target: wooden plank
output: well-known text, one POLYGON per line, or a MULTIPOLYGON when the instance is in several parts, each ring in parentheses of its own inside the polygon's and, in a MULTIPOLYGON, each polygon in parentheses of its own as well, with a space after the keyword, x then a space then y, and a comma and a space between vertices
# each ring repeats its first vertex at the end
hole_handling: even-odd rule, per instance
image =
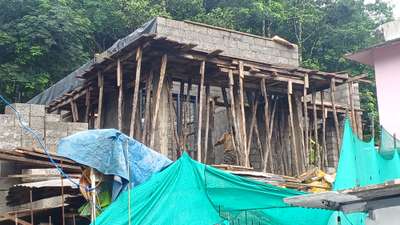
POLYGON ((151 125, 150 123, 151 105, 151 92, 153 80, 153 70, 151 70, 147 78, 146 83, 146 99, 145 108, 144 123, 144 127, 142 135, 142 142, 146 144, 150 144, 148 142, 148 130, 149 130, 151 125))
POLYGON ((136 70, 134 86, 134 92, 132 102, 132 109, 130 125, 130 137, 132 137, 134 136, 136 117, 136 113, 138 106, 139 91, 140 85, 141 72, 142 56, 142 48, 140 47, 138 47, 136 53, 136 70))
POLYGON ((167 61, 167 54, 164 54, 162 57, 161 61, 160 72, 159 80, 155 97, 153 118, 151 126, 151 131, 150 136, 151 134, 150 143, 150 147, 154 147, 154 142, 156 125, 157 121, 161 94, 162 88, 164 81, 166 71, 167 61))
POLYGON ((98 72, 98 85, 99 89, 98 102, 98 110, 96 124, 96 129, 100 129, 102 126, 102 107, 103 103, 104 85, 104 77, 102 73, 100 72, 98 72))
POLYGON ((358 137, 358 128, 356 120, 356 116, 354 107, 353 94, 354 96, 353 89, 353 82, 349 82, 348 85, 349 100, 350 106, 351 118, 352 126, 354 130, 358 137))
POLYGON ((299 175, 299 166, 298 157, 297 146, 296 141, 294 124, 293 119, 292 99, 292 85, 290 81, 288 83, 288 92, 287 96, 288 100, 289 116, 289 121, 291 132, 291 138, 293 150, 292 154, 293 158, 292 163, 293 164, 292 166, 295 175, 299 175))
POLYGON ((318 162, 319 158, 318 156, 319 154, 319 150, 318 133, 317 115, 316 104, 316 94, 314 90, 312 93, 312 98, 313 112, 313 116, 314 134, 315 149, 314 156, 314 163, 316 166, 320 164, 318 162))
POLYGON ((335 129, 337 146, 337 151, 338 155, 339 155, 341 139, 340 141, 340 135, 339 120, 337 114, 335 96, 336 86, 336 82, 334 76, 331 80, 330 95, 332 108, 333 112, 332 111, 333 116, 333 120, 335 125, 335 129))
POLYGON ((243 142, 242 142, 244 149, 245 158, 245 162, 244 166, 250 167, 249 150, 247 147, 247 142, 246 144, 247 139, 246 124, 245 105, 244 100, 244 72, 243 61, 239 61, 239 96, 241 116, 240 124, 239 124, 243 142))
POLYGON ((198 96, 199 101, 198 118, 198 123, 197 130, 198 128, 197 135, 197 159, 200 163, 202 160, 202 148, 201 144, 202 136, 202 117, 203 111, 202 113, 203 105, 203 92, 204 92, 203 88, 204 84, 205 68, 205 61, 202 61, 200 67, 200 80, 198 96))
POLYGON ((206 116, 205 127, 204 144, 204 155, 203 162, 206 163, 207 163, 208 149, 208 141, 210 117, 210 87, 208 84, 206 87, 206 98, 205 96, 206 102, 206 116))
POLYGON ((117 115, 117 126, 120 131, 122 130, 122 113, 123 107, 122 109, 123 99, 123 80, 122 67, 120 59, 118 59, 117 62, 117 80, 118 96, 117 115))

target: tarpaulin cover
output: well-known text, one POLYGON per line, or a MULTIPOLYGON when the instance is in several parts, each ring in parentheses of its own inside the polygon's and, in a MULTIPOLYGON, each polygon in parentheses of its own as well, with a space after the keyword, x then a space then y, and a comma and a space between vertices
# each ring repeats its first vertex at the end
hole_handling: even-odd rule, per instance
POLYGON ((147 147, 141 143, 129 137, 115 129, 98 129, 79 132, 65 138, 61 139, 58 145, 57 150, 58 155, 65 157, 84 165, 94 168, 103 174, 116 176, 113 188, 113 199, 116 198, 120 191, 124 189, 129 180, 133 187, 142 183, 150 178, 152 174, 160 171, 173 162, 171 160, 147 147))
POLYGON ((123 192, 95 221, 95 225, 124 225, 128 224, 137 225, 150 224, 155 225, 172 224, 176 225, 199 224, 209 225, 214 224, 238 224, 289 225, 326 225, 332 212, 325 210, 292 207, 283 202, 283 198, 304 193, 258 182, 227 173, 218 169, 205 165, 191 159, 185 152, 181 158, 164 170, 153 175, 151 179, 129 191, 123 192))
MULTIPOLYGON (((380 184, 392 180, 400 178, 400 159, 399 150, 396 146, 400 147, 393 142, 399 142, 382 129, 381 141, 385 147, 378 150, 375 148, 375 144, 373 140, 369 142, 365 142, 359 139, 353 132, 349 120, 346 120, 345 125, 340 156, 335 183, 333 189, 336 190, 340 190, 349 189, 357 187, 363 187, 369 185, 380 184), (393 145, 388 144, 391 140, 393 145)), ((364 225, 367 214, 363 213, 356 213, 345 216, 341 213, 337 213, 335 212, 331 219, 330 225, 337 224, 337 216, 340 215, 342 219, 341 218, 342 225, 364 225)))
MULTIPOLYGON (((46 105, 55 99, 63 95, 84 85, 84 80, 79 77, 95 68, 96 64, 101 64, 104 60, 102 59, 98 60, 92 59, 59 81, 55 84, 28 101, 28 103, 33 104, 42 104, 46 105)), ((142 36, 146 34, 152 34, 156 32, 156 19, 152 19, 137 29, 129 35, 117 41, 109 48, 100 54, 106 58, 109 58, 129 45, 130 45, 140 38, 142 36)))

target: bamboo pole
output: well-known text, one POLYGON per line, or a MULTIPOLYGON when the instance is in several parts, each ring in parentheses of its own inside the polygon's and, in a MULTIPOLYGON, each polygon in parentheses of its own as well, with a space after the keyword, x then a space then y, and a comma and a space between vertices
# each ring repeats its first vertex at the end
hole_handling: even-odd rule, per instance
POLYGON ((205 61, 202 61, 200 67, 200 80, 198 96, 199 100, 198 119, 197 146, 197 159, 200 163, 202 160, 202 150, 201 146, 202 132, 202 123, 203 111, 202 113, 203 105, 203 92, 204 92, 203 88, 204 84, 205 68, 205 61))
POLYGON ((98 110, 96 124, 96 129, 100 129, 102 126, 102 107, 103 103, 104 85, 104 77, 102 73, 100 72, 98 72, 98 85, 99 89, 98 106, 98 110))
POLYGON ((136 115, 136 111, 138 103, 139 91, 140 86, 141 70, 142 55, 142 51, 141 47, 138 47, 136 53, 136 70, 134 86, 134 92, 132 102, 132 111, 130 125, 130 137, 133 137, 134 135, 135 127, 136 115))
POLYGON ((155 99, 155 103, 153 116, 151 126, 151 131, 150 136, 151 134, 150 143, 150 147, 154 147, 154 142, 156 125, 157 121, 161 94, 162 88, 164 81, 166 71, 167 61, 167 54, 164 54, 162 57, 161 61, 160 72, 159 80, 156 93, 155 99))
POLYGON ((123 80, 122 67, 120 59, 118 59, 117 62, 117 79, 118 97, 117 116, 118 125, 118 129, 121 130, 122 130, 122 116, 123 92, 123 80))

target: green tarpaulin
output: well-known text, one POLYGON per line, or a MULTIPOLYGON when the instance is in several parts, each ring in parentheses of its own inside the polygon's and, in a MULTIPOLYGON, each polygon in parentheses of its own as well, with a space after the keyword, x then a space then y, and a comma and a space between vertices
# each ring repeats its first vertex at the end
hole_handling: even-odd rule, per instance
MULTIPOLYGON (((370 185, 383 183, 400 177, 400 156, 397 148, 396 148, 398 141, 393 138, 389 133, 382 129, 381 140, 381 147, 376 150, 374 141, 367 142, 361 141, 353 132, 349 120, 346 120, 345 125, 340 156, 335 183, 333 189, 336 190, 350 189, 356 187, 362 187, 370 185)), ((367 214, 363 213, 359 213, 344 215, 341 213, 335 212, 332 216, 330 224, 331 225, 337 224, 337 217, 340 216, 342 225, 364 225, 367 214)))
POLYGON ((150 180, 136 187, 129 192, 125 192, 100 215, 96 221, 96 225, 108 224, 119 225, 128 225, 130 219, 132 225, 145 224, 159 225, 168 224, 185 225, 190 224, 209 225, 213 224, 282 225, 326 225, 332 212, 324 210, 291 207, 283 202, 283 198, 304 193, 261 183, 236 176, 197 162, 192 159, 185 153, 182 157, 163 171, 154 175, 150 180), (130 201, 130 214, 128 205, 130 201))

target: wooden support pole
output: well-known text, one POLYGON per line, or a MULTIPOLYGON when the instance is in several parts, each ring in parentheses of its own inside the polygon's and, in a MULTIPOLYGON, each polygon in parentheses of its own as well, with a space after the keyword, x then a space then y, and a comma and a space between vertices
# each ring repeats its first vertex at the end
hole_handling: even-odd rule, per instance
POLYGON ((291 138, 293 150, 292 153, 293 160, 292 161, 292 165, 293 171, 295 175, 299 175, 299 166, 298 159, 297 146, 296 141, 294 124, 293 119, 292 99, 292 84, 291 80, 289 80, 288 85, 288 89, 287 96, 288 100, 289 116, 289 120, 291 132, 291 138))
POLYGON ((203 111, 202 113, 203 107, 203 94, 204 90, 203 89, 204 85, 205 67, 205 61, 202 61, 200 67, 200 83, 198 87, 199 89, 198 95, 199 103, 198 115, 197 140, 197 159, 200 163, 202 160, 202 148, 201 144, 202 136, 202 121, 203 111))
POLYGON ((162 57, 161 61, 160 72, 159 80, 156 93, 154 105, 154 111, 151 126, 151 130, 150 147, 154 147, 154 142, 156 125, 157 121, 161 94, 162 88, 164 81, 166 71, 167 61, 167 54, 164 54, 162 57))
POLYGON ((136 117, 136 113, 138 106, 139 90, 140 86, 141 70, 142 55, 142 51, 141 47, 138 47, 136 53, 136 70, 134 86, 134 92, 132 102, 132 110, 130 126, 130 137, 134 137, 135 125, 136 117))
POLYGON ((73 120, 73 122, 78 122, 79 120, 79 115, 77 107, 75 100, 72 100, 70 103, 71 108, 71 112, 73 120))
POLYGON ((274 128, 275 114, 277 106, 277 100, 274 100, 274 102, 270 118, 269 121, 270 119, 269 131, 268 142, 271 150, 270 151, 269 157, 270 171, 274 173, 275 172, 274 161, 273 155, 272 140, 272 135, 274 128))
POLYGON ((247 139, 246 128, 246 117, 245 112, 244 93, 244 71, 243 62, 239 60, 239 96, 241 116, 240 127, 243 142, 242 142, 244 150, 245 160, 245 167, 250 167, 249 150, 247 147, 247 142, 246 144, 247 139))
POLYGON ((177 116, 177 127, 179 138, 179 142, 180 142, 179 146, 182 146, 183 136, 183 125, 184 107, 184 92, 185 84, 183 80, 181 81, 180 82, 180 91, 177 100, 177 107, 178 111, 177 116))
MULTIPOLYGON (((179 142, 177 126, 175 126, 176 122, 176 119, 177 111, 174 105, 173 100, 172 91, 173 85, 171 80, 169 79, 167 80, 168 88, 167 86, 168 99, 169 117, 170 122, 169 122, 171 129, 171 130, 173 133, 174 140, 177 146, 179 146, 179 142)), ((178 155, 179 155, 179 151, 173 153, 173 157, 172 155, 173 160, 176 160, 178 155), (178 154, 174 155, 176 153, 178 154)))
POLYGON ((264 111, 265 131, 265 146, 263 159, 265 160, 262 167, 262 168, 265 173, 267 169, 267 163, 269 158, 270 150, 271 152, 269 139, 270 135, 269 133, 270 131, 270 120, 269 113, 270 115, 269 105, 269 101, 267 93, 266 82, 266 80, 265 79, 261 79, 260 85, 261 91, 261 93, 264 98, 264 111))
POLYGON ((231 101, 230 102, 230 108, 232 116, 232 120, 234 127, 234 133, 232 134, 235 138, 237 144, 236 147, 236 153, 239 154, 238 163, 239 161, 240 165, 244 166, 244 158, 242 154, 243 147, 240 133, 239 132, 239 127, 236 116, 235 101, 234 92, 233 90, 234 86, 233 71, 231 70, 230 69, 228 74, 229 78, 229 96, 231 101))
POLYGON ((123 107, 122 109, 123 99, 123 80, 122 67, 120 59, 118 59, 117 62, 117 79, 118 97, 117 116, 118 130, 122 131, 122 113, 123 107))
POLYGON ((190 100, 191 92, 190 94, 192 87, 192 83, 191 79, 189 79, 186 92, 186 96, 184 109, 183 114, 183 128, 184 126, 183 133, 183 137, 182 146, 180 146, 184 149, 186 148, 187 140, 189 134, 188 121, 187 121, 190 116, 190 100))
POLYGON ((151 106, 151 93, 153 77, 153 70, 151 70, 147 78, 146 83, 146 100, 145 104, 144 123, 144 127, 142 135, 142 142, 146 144, 149 144, 148 139, 148 131, 150 128, 150 122, 151 106))
POLYGON ((312 93, 313 115, 313 116, 314 134, 315 149, 314 156, 314 163, 316 166, 319 165, 319 150, 318 133, 318 126, 317 121, 318 123, 317 117, 316 100, 316 94, 314 90, 312 93))
POLYGON ((326 137, 326 117, 327 117, 326 113, 327 113, 324 102, 325 94, 324 96, 324 91, 322 91, 320 92, 322 111, 322 150, 320 155, 321 161, 321 163, 320 168, 323 169, 327 164, 327 154, 326 137))
POLYGON ((248 100, 250 102, 252 101, 252 115, 250 124, 249 133, 248 137, 247 146, 249 149, 250 152, 251 148, 251 147, 253 135, 255 125, 257 121, 257 117, 258 100, 259 102, 258 97, 255 92, 255 94, 253 102, 249 97, 248 100))
POLYGON ((358 127, 357 120, 355 112, 353 96, 354 95, 353 88, 353 83, 352 81, 348 83, 349 93, 349 99, 351 115, 352 126, 354 130, 358 137, 359 132, 358 131, 358 127))
POLYGON ((206 87, 206 108, 206 116, 205 127, 204 144, 204 153, 203 162, 206 163, 207 163, 208 149, 208 141, 210 117, 210 87, 208 84, 206 87))
POLYGON ((303 92, 303 107, 304 121, 305 133, 304 131, 305 137, 305 153, 306 167, 307 169, 310 162, 309 157, 310 152, 309 151, 310 138, 309 137, 309 119, 308 115, 307 98, 307 94, 309 86, 309 82, 308 75, 307 73, 305 76, 303 92))
POLYGON ((338 154, 339 154, 341 142, 340 131, 339 125, 337 112, 336 105, 335 96, 336 86, 336 82, 334 76, 331 80, 330 87, 330 98, 333 111, 333 116, 335 129, 337 145, 337 150, 338 154))
POLYGON ((232 104, 230 107, 226 91, 227 90, 223 87, 221 87, 222 96, 223 96, 224 105, 226 109, 227 118, 229 127, 229 130, 233 138, 233 147, 235 152, 237 152, 237 147, 238 143, 236 138, 235 140, 234 130, 236 130, 234 121, 232 118, 233 112, 231 109, 232 104))
POLYGON ((30 206, 30 220, 31 218, 30 223, 33 224, 34 224, 34 220, 33 207, 33 198, 32 189, 29 190, 30 206))
POLYGON ((91 108, 91 88, 87 88, 85 99, 85 104, 86 108, 85 111, 85 115, 84 122, 89 123, 91 108))

